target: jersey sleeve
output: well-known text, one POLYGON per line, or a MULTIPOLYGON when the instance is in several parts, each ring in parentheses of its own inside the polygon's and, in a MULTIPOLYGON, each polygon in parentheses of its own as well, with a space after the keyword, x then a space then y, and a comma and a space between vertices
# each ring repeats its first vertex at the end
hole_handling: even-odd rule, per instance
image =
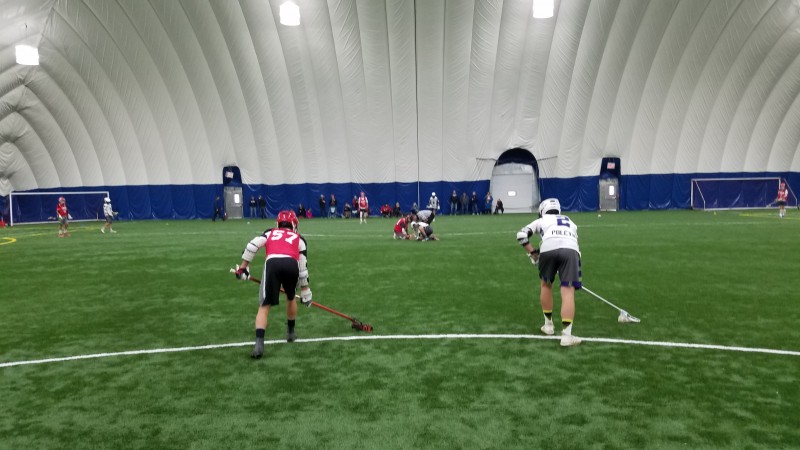
POLYGON ((307 243, 304 237, 300 236, 299 244, 299 253, 307 257, 307 243))
POLYGON ((242 255, 242 259, 248 262, 252 262, 253 259, 258 250, 266 245, 268 233, 272 230, 267 230, 264 234, 257 236, 250 241, 247 245, 242 255))

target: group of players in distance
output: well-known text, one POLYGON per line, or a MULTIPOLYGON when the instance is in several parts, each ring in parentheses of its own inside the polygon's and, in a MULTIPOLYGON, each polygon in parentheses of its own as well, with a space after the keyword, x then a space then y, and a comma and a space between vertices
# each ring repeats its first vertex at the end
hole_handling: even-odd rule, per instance
MULTIPOLYGON (((61 238, 70 236, 69 229, 69 222, 72 218, 69 212, 65 197, 60 196, 56 207, 56 219, 59 225, 58 228, 58 237, 61 238)), ((117 232, 112 228, 112 224, 117 214, 113 209, 110 197, 106 196, 104 199, 103 209, 105 221, 104 225, 99 229, 104 234, 108 229, 112 234, 117 232)))
MULTIPOLYGON (((275 228, 268 229, 248 242, 234 275, 240 280, 250 280, 250 265, 260 249, 264 248, 266 255, 259 288, 259 305, 255 320, 255 344, 250 356, 256 360, 264 355, 264 342, 270 308, 278 305, 281 291, 286 294, 287 326, 286 341, 291 342, 296 341, 295 325, 297 313, 297 300, 309 308, 312 304, 312 293, 309 283, 306 240, 298 233, 299 220, 292 210, 283 210, 278 215, 275 228)), ((522 228, 515 237, 528 253, 532 263, 539 268, 540 289, 540 299, 545 322, 540 329, 544 334, 552 335, 556 332, 552 318, 553 306, 552 288, 557 274, 561 284, 562 307, 561 312, 562 328, 560 345, 567 347, 577 345, 582 341, 571 333, 575 311, 574 296, 575 290, 581 288, 581 269, 577 227, 567 216, 562 215, 559 200, 552 198, 542 202, 539 208, 539 218, 522 228), (540 248, 534 248, 528 239, 535 234, 539 234, 542 240, 540 248)), ((429 224, 436 218, 432 210, 423 210, 400 219, 395 227, 395 238, 408 239, 408 233, 403 231, 410 223, 416 223, 417 238, 435 239, 429 224)))
POLYGON ((435 219, 435 212, 431 209, 424 209, 426 210, 413 211, 405 216, 400 218, 396 223, 393 230, 393 239, 408 240, 412 238, 419 241, 439 240, 433 231, 432 224, 435 219), (410 235, 407 228, 411 227, 412 232, 410 235))

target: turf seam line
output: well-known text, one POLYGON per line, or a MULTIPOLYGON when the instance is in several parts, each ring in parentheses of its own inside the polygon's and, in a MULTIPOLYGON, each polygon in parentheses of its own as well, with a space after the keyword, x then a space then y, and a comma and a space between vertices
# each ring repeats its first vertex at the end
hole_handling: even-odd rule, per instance
MULTIPOLYGON (((518 334, 434 334, 432 335, 388 335, 346 336, 300 339, 294 343, 311 343, 341 341, 379 340, 448 339, 520 339, 543 340, 559 340, 560 336, 549 336, 518 334)), ((118 356, 126 356, 180 352, 249 346, 254 345, 252 341, 245 342, 196 346, 111 352, 34 360, 19 361, 0 363, 0 368, 70 361, 88 359, 94 359, 118 356)), ((780 355, 800 357, 800 351, 707 344, 700 344, 672 342, 631 340, 607 338, 580 337, 585 342, 590 342, 678 348, 683 348, 726 351, 780 355)), ((286 344, 285 340, 264 341, 266 345, 286 344)))

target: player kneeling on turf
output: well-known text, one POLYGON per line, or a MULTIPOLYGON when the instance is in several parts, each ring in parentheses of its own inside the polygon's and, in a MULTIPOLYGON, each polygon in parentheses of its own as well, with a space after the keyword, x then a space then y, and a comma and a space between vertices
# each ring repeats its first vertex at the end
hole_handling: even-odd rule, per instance
POLYGON ((250 276, 248 268, 259 248, 265 248, 266 256, 259 291, 259 306, 255 321, 256 335, 255 347, 250 355, 254 358, 259 358, 263 355, 265 334, 270 307, 279 304, 279 295, 282 288, 287 297, 287 319, 288 329, 286 337, 288 343, 295 341, 295 321, 297 312, 296 291, 299 285, 301 301, 304 306, 310 307, 312 303, 312 294, 308 280, 306 240, 298 233, 298 219, 293 211, 285 210, 279 213, 277 219, 277 228, 269 229, 249 242, 244 250, 241 263, 235 273, 236 277, 241 280, 247 280, 250 276))
POLYGON ((428 224, 424 222, 412 222, 411 225, 414 231, 416 238, 416 240, 421 241, 438 240, 438 237, 435 236, 432 227, 428 224))
POLYGON ((559 201, 554 198, 543 200, 539 208, 539 218, 521 229, 517 234, 517 240, 527 251, 532 263, 539 267, 540 287, 540 300, 546 323, 541 327, 541 331, 548 335, 554 335, 554 327, 552 319, 553 303, 552 287, 557 273, 561 284, 561 315, 563 328, 561 336, 561 346, 571 346, 579 344, 581 340, 572 334, 572 325, 575 313, 574 294, 576 288, 581 289, 581 266, 577 227, 567 216, 562 215, 559 201), (534 233, 542 236, 541 249, 534 249, 528 240, 534 233))
POLYGON ((396 239, 406 240, 410 238, 407 229, 411 221, 411 217, 412 216, 408 215, 400 218, 396 223, 393 230, 394 231, 393 238, 396 239))

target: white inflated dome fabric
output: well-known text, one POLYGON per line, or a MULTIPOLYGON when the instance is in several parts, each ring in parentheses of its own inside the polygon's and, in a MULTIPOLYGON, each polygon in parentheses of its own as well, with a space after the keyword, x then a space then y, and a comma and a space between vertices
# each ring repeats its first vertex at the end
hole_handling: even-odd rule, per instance
POLYGON ((624 175, 800 172, 800 25, 797 0, 556 0, 553 19, 533 19, 531 0, 294 0, 301 10, 301 26, 280 25, 278 0, 1 0, 0 10, 0 196, 12 191, 89 186, 165 185, 203 185, 219 183, 222 166, 239 166, 244 184, 469 182, 490 179, 494 160, 509 148, 527 148, 538 159, 542 178, 597 177, 602 157, 620 157, 624 175), (16 65, 13 48, 23 42, 39 47, 40 66, 16 65))

